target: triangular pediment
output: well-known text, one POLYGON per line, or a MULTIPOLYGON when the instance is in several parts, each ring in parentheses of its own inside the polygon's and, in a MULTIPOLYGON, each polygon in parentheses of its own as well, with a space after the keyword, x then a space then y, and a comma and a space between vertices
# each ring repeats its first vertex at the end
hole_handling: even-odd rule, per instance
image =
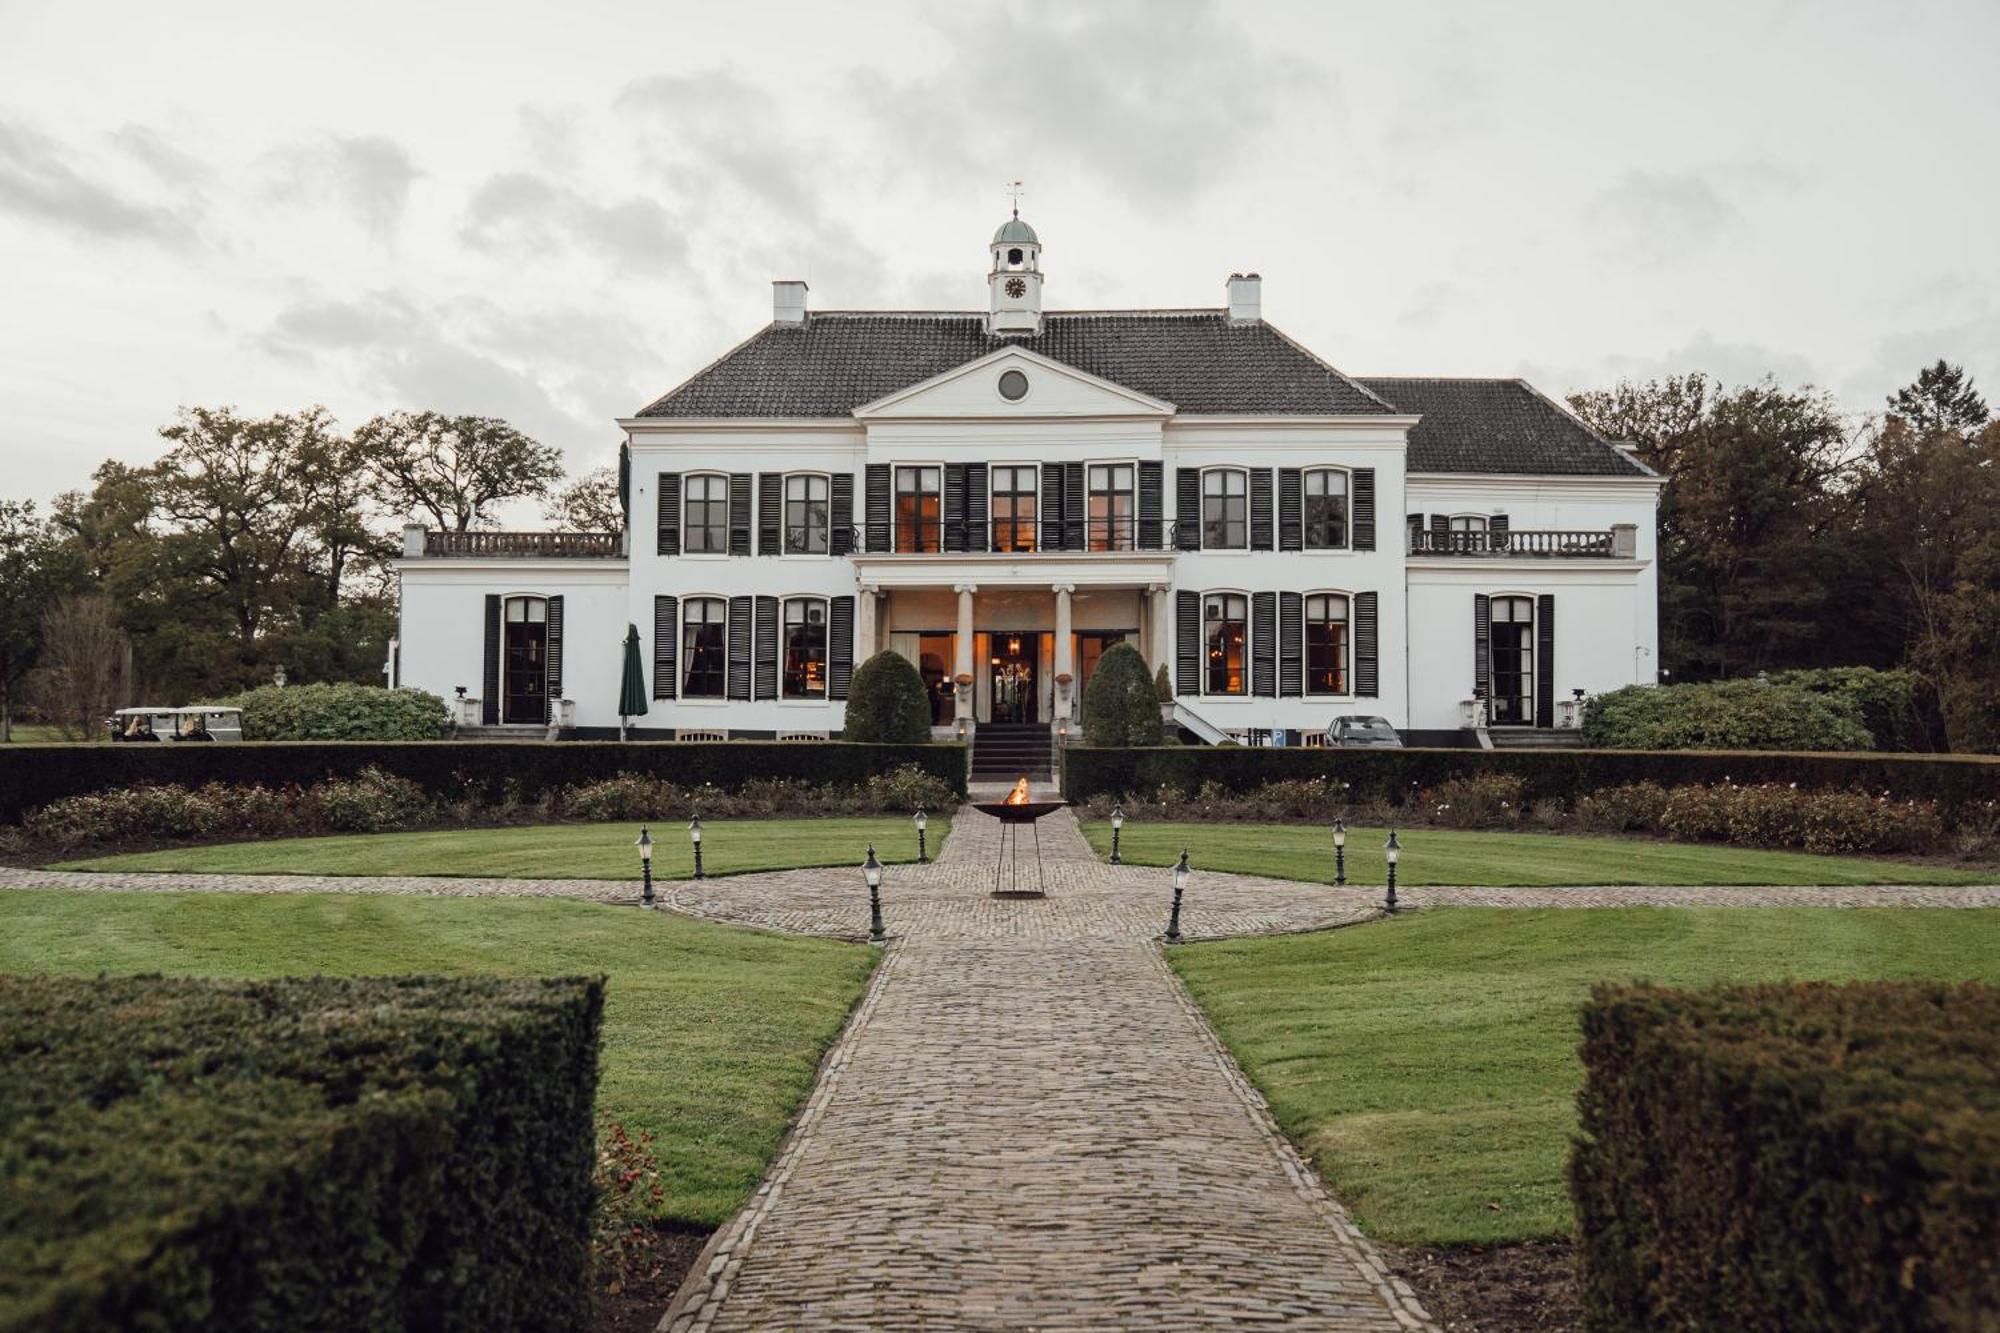
POLYGON ((958 418, 1136 417, 1161 419, 1176 412, 1173 405, 1021 347, 1006 347, 856 408, 853 416, 863 421, 958 418), (1025 380, 1025 393, 1011 400, 1003 390, 1020 383, 1007 377, 1016 374, 1025 380))

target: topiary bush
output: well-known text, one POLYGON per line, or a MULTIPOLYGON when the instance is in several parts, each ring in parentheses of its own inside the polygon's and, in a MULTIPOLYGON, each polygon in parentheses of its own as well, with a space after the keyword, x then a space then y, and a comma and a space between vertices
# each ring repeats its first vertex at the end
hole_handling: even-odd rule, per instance
POLYGON ((1581 1129, 1570 1163, 1584 1327, 1595 1330, 1988 1330, 2000 1315, 2000 1025, 2000 990, 1975 983, 1785 984, 1680 993, 1648 987, 1600 988, 1583 1011, 1581 1129))
POLYGON ((1084 733, 1088 745, 1107 747, 1159 745, 1163 733, 1156 686, 1138 649, 1122 642, 1106 650, 1097 663, 1084 693, 1084 733))
POLYGON ((1863 751, 1874 749, 1874 738, 1863 721, 1860 706, 1852 696, 1761 680, 1737 680, 1665 686, 1630 686, 1592 697, 1585 714, 1584 741, 1591 748, 1653 750, 1740 750, 1863 751))
POLYGON ((892 744, 916 744, 931 740, 929 693, 917 668, 898 652, 882 651, 865 661, 853 672, 841 738, 846 741, 892 744))
POLYGON ((1176 701, 1167 666, 1164 662, 1159 665, 1154 681, 1154 685, 1158 704, 1171 704, 1176 701))
POLYGON ((602 979, 397 978, 248 981, 0 976, 0 1330, 225 1329, 257 1333, 329 1333, 344 1329, 531 1330, 589 1328, 594 1098, 602 979))
POLYGON ((433 740, 444 736, 448 721, 447 706, 439 696, 411 688, 389 689, 350 683, 323 683, 282 687, 266 686, 246 691, 225 702, 241 708, 244 740, 341 740, 358 741, 433 740))

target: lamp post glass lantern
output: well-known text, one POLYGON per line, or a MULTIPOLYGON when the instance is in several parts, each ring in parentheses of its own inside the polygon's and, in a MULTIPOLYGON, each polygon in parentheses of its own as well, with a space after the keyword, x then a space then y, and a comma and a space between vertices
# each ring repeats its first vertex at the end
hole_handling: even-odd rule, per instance
POLYGON ((863 865, 864 878, 869 891, 871 924, 869 937, 872 942, 880 943, 886 939, 881 909, 880 892, 884 868, 877 858, 872 842, 868 847, 866 859, 863 865))
POLYGON ((927 812, 920 806, 915 813, 913 822, 919 839, 919 851, 918 864, 927 864, 927 849, 926 836, 928 819, 927 812))
POLYGON ((642 905, 649 908, 654 906, 655 902, 651 867, 652 863, 653 843, 649 830, 646 826, 642 826, 641 832, 635 844, 639 850, 642 867, 642 905))
POLYGON ((1397 911, 1396 886, 1397 869, 1401 848, 1396 832, 1392 829, 1384 848, 1387 869, 1385 910, 1392 914, 1397 911))
POLYGON ((1343 819, 1335 818, 1332 831, 1332 840, 1336 855, 1336 867, 1335 886, 1344 886, 1346 882, 1344 867, 1344 850, 1347 833, 1343 819))
POLYGON ((1120 843, 1120 836, 1125 817, 1121 804, 1114 804, 1110 817, 1112 831, 1111 864, 1121 864, 1120 843))
POLYGON ((688 831, 693 853, 693 878, 697 880, 704 879, 702 844, 704 831, 698 814, 693 817, 688 826, 688 831))
POLYGON ((1169 924, 1165 937, 1166 943, 1181 943, 1180 918, 1183 897, 1190 870, 1188 849, 1184 848, 1173 870, 1173 897, 1169 924))

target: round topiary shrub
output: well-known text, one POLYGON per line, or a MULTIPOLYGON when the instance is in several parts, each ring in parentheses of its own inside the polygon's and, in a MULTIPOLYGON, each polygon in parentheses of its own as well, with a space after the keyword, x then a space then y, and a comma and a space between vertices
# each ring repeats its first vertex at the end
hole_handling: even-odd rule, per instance
POLYGON ((891 744, 923 743, 931 740, 929 694, 916 667, 899 653, 883 650, 855 669, 850 688, 842 740, 891 744))
POLYGON ((1097 664, 1084 694, 1084 731, 1087 745, 1102 747, 1151 746, 1161 744, 1162 728, 1156 686, 1140 653, 1130 645, 1120 643, 1107 650, 1097 664))

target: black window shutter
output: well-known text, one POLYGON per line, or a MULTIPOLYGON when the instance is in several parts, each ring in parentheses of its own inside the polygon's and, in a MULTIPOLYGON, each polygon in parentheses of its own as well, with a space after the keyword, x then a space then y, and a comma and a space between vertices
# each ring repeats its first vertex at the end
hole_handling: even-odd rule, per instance
POLYGON ((546 606, 545 679, 545 721, 554 721, 556 714, 556 702, 562 697, 563 681, 564 598, 560 595, 548 597, 546 606))
POLYGON ((755 697, 760 700, 777 698, 778 694, 779 624, 779 599, 775 597, 756 596, 754 665, 755 669, 755 697))
POLYGON ((1276 593, 1258 591, 1251 596, 1251 620, 1252 690, 1255 695, 1273 697, 1277 694, 1276 626, 1276 593))
POLYGON ((1303 596, 1295 592, 1283 592, 1278 595, 1279 609, 1278 621, 1279 695, 1287 697, 1303 696, 1303 596))
POLYGON ((1378 593, 1372 591, 1355 594, 1353 600, 1355 669, 1354 692, 1357 697, 1379 697, 1379 654, 1378 593))
POLYGON ((831 480, 830 491, 831 517, 830 550, 833 555, 848 555, 854 552, 854 479, 851 473, 835 473, 831 480))
POLYGON ((1490 598, 1484 594, 1475 594, 1473 601, 1474 624, 1473 628, 1475 661, 1473 679, 1476 698, 1487 698, 1490 693, 1490 649, 1491 633, 1490 598))
POLYGON ((946 552, 964 552, 967 548, 966 518, 967 490, 966 465, 961 463, 946 464, 944 471, 942 506, 942 549, 946 552))
POLYGON ((973 552, 983 552, 988 550, 990 533, 988 483, 988 465, 983 462, 965 465, 966 511, 966 540, 964 549, 973 552))
POLYGON ((730 597, 728 606, 727 691, 731 700, 749 700, 752 696, 752 647, 753 597, 745 595, 730 597))
POLYGON ((652 698, 657 699, 671 699, 676 697, 678 678, 677 654, 678 644, 678 598, 670 595, 655 595, 654 600, 653 637, 653 679, 652 698))
POLYGON ((783 536, 782 527, 784 474, 779 473, 762 473, 757 476, 758 499, 757 522, 757 550, 760 555, 771 556, 781 554, 783 536))
POLYGON ((1180 590, 1176 595, 1176 678, 1178 694, 1191 696, 1200 694, 1201 680, 1201 599, 1197 592, 1180 590))
POLYGON ((886 553, 892 549, 891 534, 891 470, 888 464, 867 464, 865 470, 865 496, 866 550, 870 553, 886 553))
POLYGON ((1085 465, 1080 462, 1064 464, 1063 531, 1063 550, 1080 551, 1087 549, 1085 487, 1085 465))
POLYGON ((1554 724, 1554 595, 1542 594, 1537 597, 1536 619, 1535 704, 1537 728, 1552 728, 1554 724))
POLYGON ((1429 517, 1430 529, 1433 540, 1433 549, 1440 550, 1448 549, 1450 529, 1450 515, 1434 514, 1429 517))
POLYGON ((1137 545, 1141 550, 1160 550, 1163 542, 1163 465, 1160 461, 1142 461, 1138 464, 1137 481, 1137 508, 1138 512, 1137 545))
POLYGON ((747 473, 729 475, 729 516, 728 553, 733 556, 749 556, 752 552, 752 508, 751 491, 752 475, 747 473))
POLYGON ((1254 550, 1273 550, 1273 471, 1268 468, 1255 468, 1250 470, 1249 485, 1249 526, 1250 548, 1254 550))
POLYGON ((1419 550, 1425 521, 1423 514, 1408 514, 1407 519, 1409 543, 1408 550, 1413 553, 1419 550))
POLYGON ((1489 517, 1489 547, 1496 551, 1504 550, 1508 547, 1509 517, 1505 514, 1496 514, 1489 517))
POLYGON ((1352 471, 1352 549, 1371 551, 1376 548, 1376 499, 1375 468, 1359 468, 1352 471))
POLYGON ((499 718, 501 611, 501 599, 499 595, 487 595, 485 599, 485 639, 483 657, 481 701, 481 720, 484 725, 497 725, 499 718))
POLYGON ((1040 531, 1039 549, 1046 551, 1063 550, 1063 522, 1064 466, 1059 463, 1047 463, 1040 468, 1041 490, 1039 521, 1040 531))
POLYGON ((1201 546, 1201 476, 1199 468, 1177 467, 1176 488, 1175 547, 1181 550, 1199 550, 1201 546))
POLYGON ((662 472, 657 477, 657 555, 674 556, 681 552, 681 474, 662 472))
POLYGON ((1303 548, 1302 470, 1295 468, 1278 469, 1278 550, 1297 551, 1303 548))
POLYGON ((835 596, 830 600, 828 650, 828 698, 835 700, 847 699, 854 668, 856 598, 851 596, 835 596))

